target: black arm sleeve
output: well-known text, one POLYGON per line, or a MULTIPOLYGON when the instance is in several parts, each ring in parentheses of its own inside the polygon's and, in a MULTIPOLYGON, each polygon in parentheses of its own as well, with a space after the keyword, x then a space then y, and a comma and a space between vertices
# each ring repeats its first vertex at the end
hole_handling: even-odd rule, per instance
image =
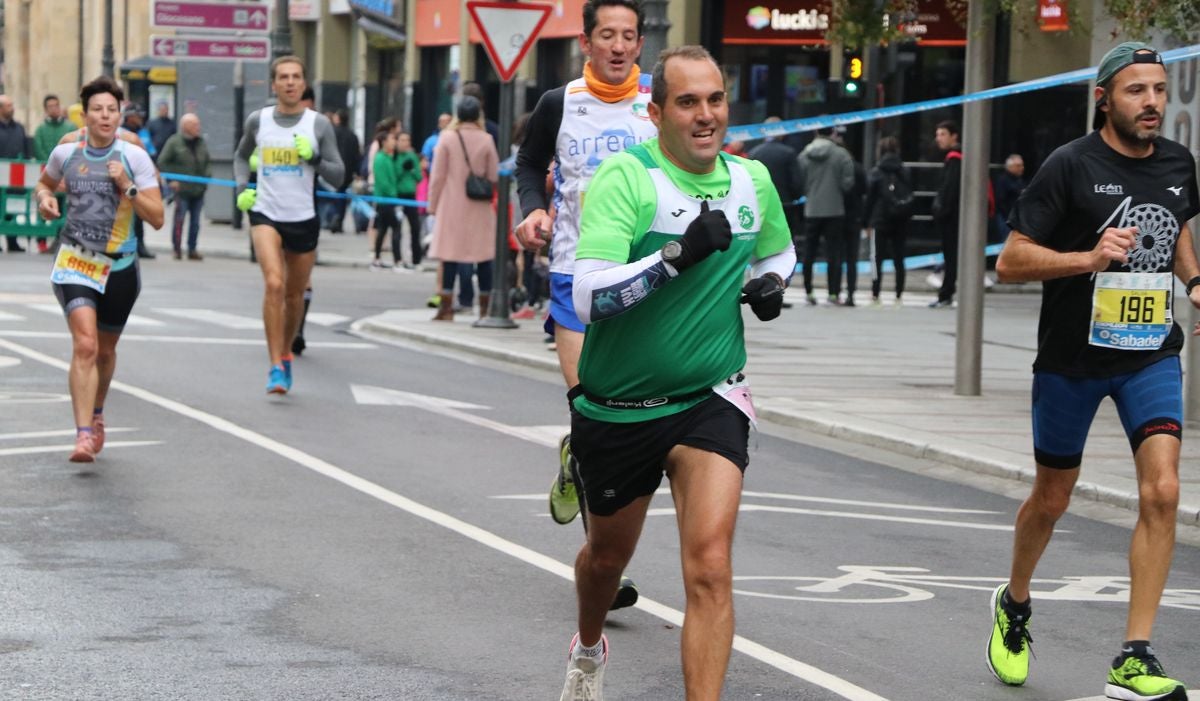
POLYGON ((564 86, 544 93, 531 114, 527 126, 525 137, 516 157, 516 178, 522 213, 525 217, 537 209, 549 210, 546 192, 545 179, 550 165, 555 156, 557 139, 562 120, 565 91, 564 86))

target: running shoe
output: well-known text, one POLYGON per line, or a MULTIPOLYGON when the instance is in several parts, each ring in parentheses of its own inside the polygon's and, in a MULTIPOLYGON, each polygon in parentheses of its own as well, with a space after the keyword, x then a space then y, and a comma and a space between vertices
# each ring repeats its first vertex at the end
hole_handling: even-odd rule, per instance
POLYGON ((286 390, 290 391, 293 383, 292 370, 293 355, 288 355, 281 358, 283 368, 286 382, 285 383, 286 390))
POLYGON ((1162 666, 1148 647, 1145 655, 1131 655, 1123 659, 1117 658, 1110 669, 1105 687, 1106 698, 1126 701, 1187 701, 1186 689, 1182 683, 1166 676, 1162 666))
POLYGON ((279 365, 270 367, 266 389, 268 394, 286 394, 288 390, 288 380, 283 367, 279 365))
POLYGON ((580 509, 578 496, 572 473, 572 464, 575 460, 570 450, 570 434, 565 434, 560 442, 560 467, 551 487, 549 500, 551 516, 557 524, 568 524, 578 516, 580 509))
POLYGON ((92 441, 92 437, 90 433, 83 431, 77 433, 74 450, 69 459, 70 462, 77 463, 90 463, 94 461, 95 457, 95 452, 92 441))
POLYGON ((1032 639, 1027 627, 1031 615, 1017 616, 1008 613, 1002 604, 1003 593, 1008 586, 1001 585, 994 591, 991 601, 993 626, 987 649, 987 664, 994 676, 1003 683, 1014 686, 1022 685, 1027 680, 1032 639))
POLYGON ((95 414, 93 418, 91 440, 93 454, 98 454, 102 450, 105 440, 105 422, 102 414, 95 414))
POLYGON ((602 701, 602 683, 609 650, 609 645, 605 635, 601 638, 603 651, 599 659, 584 657, 577 658, 572 654, 579 636, 577 632, 571 641, 568 651, 567 674, 560 701, 602 701))
POLYGON ((617 593, 610 607, 609 611, 633 606, 637 602, 639 595, 638 588, 632 579, 622 575, 617 593))

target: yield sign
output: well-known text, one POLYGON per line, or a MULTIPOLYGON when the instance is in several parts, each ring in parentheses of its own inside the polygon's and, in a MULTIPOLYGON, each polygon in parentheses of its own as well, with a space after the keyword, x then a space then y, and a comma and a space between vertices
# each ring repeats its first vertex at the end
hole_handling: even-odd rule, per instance
POLYGON ((479 0, 468 0, 466 6, 481 35, 486 51, 502 81, 507 82, 511 81, 518 67, 549 17, 552 8, 550 4, 536 3, 498 2, 479 0))

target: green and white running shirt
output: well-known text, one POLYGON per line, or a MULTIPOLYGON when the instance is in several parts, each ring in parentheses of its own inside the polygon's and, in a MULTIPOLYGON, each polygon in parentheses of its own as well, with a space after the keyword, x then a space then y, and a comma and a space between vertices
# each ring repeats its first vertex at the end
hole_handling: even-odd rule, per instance
POLYGON ((667 161, 656 137, 607 159, 594 176, 584 196, 576 259, 598 259, 624 264, 646 257, 683 233, 700 212, 700 200, 708 200, 711 209, 722 209, 730 221, 734 239, 728 251, 716 253, 677 276, 627 312, 588 325, 579 367, 581 384, 590 395, 612 399, 647 401, 648 407, 611 409, 578 396, 573 406, 585 416, 597 420, 620 423, 645 421, 681 412, 705 399, 704 394, 690 401, 655 405, 656 398, 686 396, 704 391, 743 369, 746 357, 739 297, 748 263, 782 252, 791 246, 790 233, 778 195, 763 164, 723 153, 711 174, 692 174, 667 161))

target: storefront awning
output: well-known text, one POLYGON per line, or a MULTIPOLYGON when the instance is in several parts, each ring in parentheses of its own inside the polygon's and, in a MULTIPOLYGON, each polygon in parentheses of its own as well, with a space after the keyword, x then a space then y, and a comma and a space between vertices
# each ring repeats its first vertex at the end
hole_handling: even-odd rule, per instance
POLYGON ((383 38, 401 44, 405 43, 407 39, 403 26, 364 15, 359 15, 356 19, 358 26, 368 33, 378 35, 383 38))

